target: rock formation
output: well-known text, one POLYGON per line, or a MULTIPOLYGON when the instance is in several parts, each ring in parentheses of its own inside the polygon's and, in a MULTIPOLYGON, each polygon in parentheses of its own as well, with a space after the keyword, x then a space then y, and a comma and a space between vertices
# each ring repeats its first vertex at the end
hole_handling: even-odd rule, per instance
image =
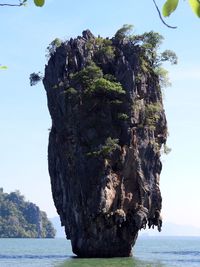
POLYGON ((31 202, 25 200, 24 196, 18 191, 12 192, 9 194, 3 192, 3 188, 0 188, 0 238, 54 238, 56 233, 51 222, 48 219, 46 213, 40 210, 38 206, 31 202))
POLYGON ((166 122, 158 76, 154 72, 152 60, 147 54, 147 48, 125 36, 116 35, 112 39, 96 37, 87 29, 82 35, 64 42, 53 50, 45 70, 45 76, 43 81, 47 94, 49 111, 52 119, 52 126, 49 137, 48 158, 53 198, 62 223, 65 228, 67 238, 71 240, 73 252, 80 257, 97 257, 130 256, 132 247, 135 243, 139 230, 148 226, 157 226, 160 231, 162 223, 160 213, 162 200, 159 187, 159 180, 161 169, 160 152, 162 145, 166 143, 167 129, 166 122))

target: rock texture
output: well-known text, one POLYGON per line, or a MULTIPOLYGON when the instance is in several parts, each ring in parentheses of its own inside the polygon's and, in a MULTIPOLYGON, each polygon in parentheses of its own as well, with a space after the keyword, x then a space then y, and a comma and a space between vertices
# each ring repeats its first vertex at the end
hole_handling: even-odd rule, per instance
POLYGON ((160 213, 162 200, 159 187, 159 178, 162 167, 160 159, 160 148, 166 142, 167 130, 165 114, 163 109, 162 100, 158 77, 150 67, 147 58, 144 69, 144 49, 126 40, 95 38, 88 29, 82 35, 61 44, 51 56, 45 70, 45 76, 43 81, 47 94, 48 106, 52 120, 52 126, 49 137, 48 158, 53 198, 62 223, 65 228, 67 238, 71 240, 73 252, 80 257, 97 257, 130 256, 132 247, 135 243, 139 230, 148 226, 157 226, 160 231, 162 223, 160 213), (81 71, 87 70, 85 75, 92 72, 95 68, 101 82, 96 78, 96 87, 89 86, 87 79, 81 71), (108 90, 101 85, 101 83, 113 79, 116 88, 108 90), (117 88, 117 82, 121 84, 123 91, 117 88))

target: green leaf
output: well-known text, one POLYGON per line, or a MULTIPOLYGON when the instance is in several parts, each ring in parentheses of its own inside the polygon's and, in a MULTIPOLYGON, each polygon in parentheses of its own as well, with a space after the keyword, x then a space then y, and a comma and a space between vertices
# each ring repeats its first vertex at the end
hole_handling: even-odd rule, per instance
POLYGON ((198 0, 189 0, 189 3, 191 7, 193 12, 200 18, 200 1, 198 0))
POLYGON ((167 0, 164 5, 162 9, 162 13, 164 17, 166 17, 170 16, 171 13, 174 12, 178 5, 179 1, 180 0, 167 0))
POLYGON ((9 68, 6 66, 0 66, 0 70, 5 70, 9 68))
POLYGON ((42 7, 44 5, 45 1, 46 0, 34 0, 35 5, 39 7, 42 7))

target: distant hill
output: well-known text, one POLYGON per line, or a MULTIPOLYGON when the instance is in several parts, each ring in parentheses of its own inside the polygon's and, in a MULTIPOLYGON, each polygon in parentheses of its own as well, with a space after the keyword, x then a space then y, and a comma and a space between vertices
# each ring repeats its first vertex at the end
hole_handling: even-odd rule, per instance
POLYGON ((200 236, 200 228, 189 225, 181 225, 173 223, 167 222, 165 223, 163 223, 162 231, 159 233, 156 229, 152 230, 154 229, 141 230, 140 233, 141 236, 148 236, 146 235, 153 236, 200 236))
POLYGON ((64 227, 61 227, 61 224, 59 216, 57 216, 55 217, 50 219, 51 222, 56 230, 56 238, 65 238, 66 236, 64 231, 64 227))
POLYGON ((19 191, 12 192, 9 194, 3 192, 3 188, 0 188, 0 238, 55 238, 55 230, 52 224, 48 219, 46 213, 42 211, 40 211, 39 207, 34 204, 30 202, 26 201, 19 191))

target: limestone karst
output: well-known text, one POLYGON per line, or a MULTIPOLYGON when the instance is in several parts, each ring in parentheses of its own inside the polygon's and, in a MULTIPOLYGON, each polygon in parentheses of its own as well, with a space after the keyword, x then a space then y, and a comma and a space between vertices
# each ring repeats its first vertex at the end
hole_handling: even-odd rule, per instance
POLYGON ((159 179, 162 166, 160 159, 160 149, 166 143, 167 127, 158 75, 154 71, 153 62, 154 58, 149 49, 132 39, 117 35, 111 39, 107 38, 96 37, 87 29, 81 36, 62 43, 51 55, 45 70, 45 76, 43 81, 47 95, 49 111, 52 119, 52 126, 49 138, 48 159, 52 190, 54 202, 66 233, 66 237, 71 240, 73 252, 81 257, 99 257, 130 256, 132 247, 135 243, 139 230, 148 226, 157 226, 160 231, 162 222, 160 215, 162 200, 159 185, 159 179))

